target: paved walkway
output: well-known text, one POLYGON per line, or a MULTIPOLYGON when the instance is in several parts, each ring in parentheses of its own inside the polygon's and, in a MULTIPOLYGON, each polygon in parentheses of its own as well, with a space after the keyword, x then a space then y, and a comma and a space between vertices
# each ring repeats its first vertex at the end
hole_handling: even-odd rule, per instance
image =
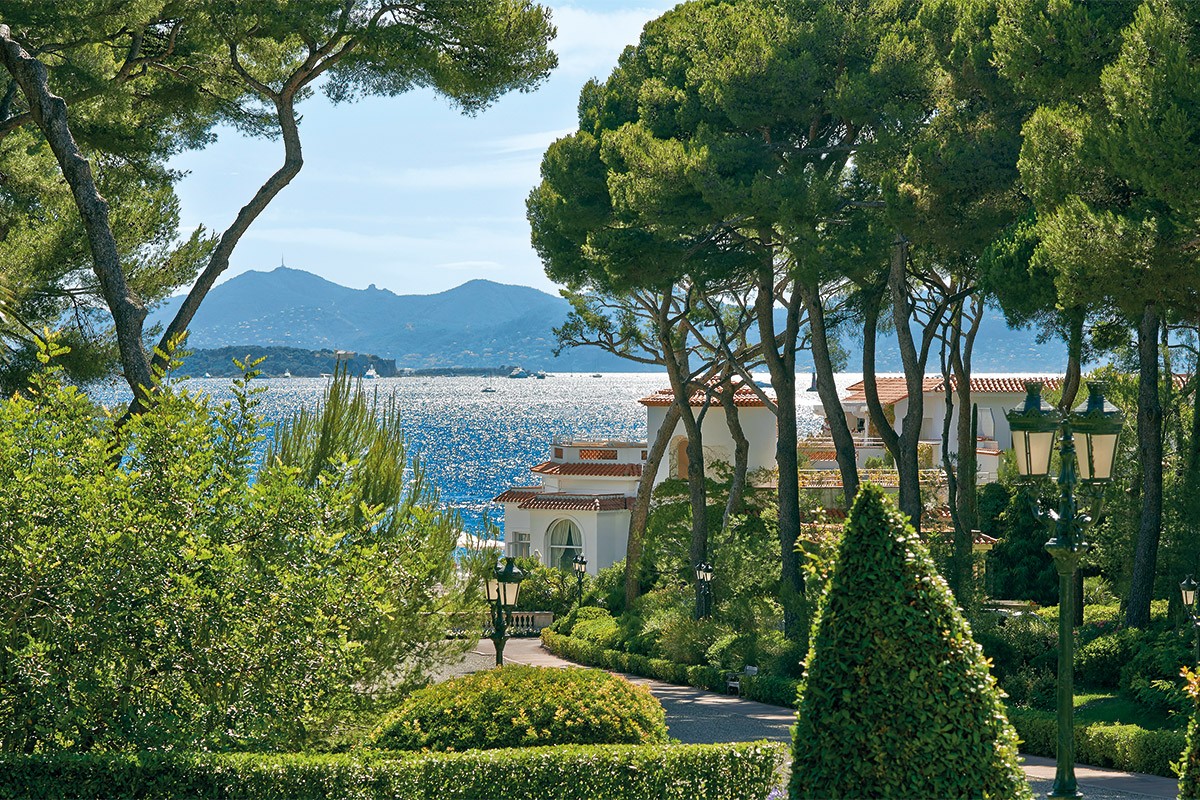
MULTIPOLYGON (((765 739, 790 743, 790 728, 794 721, 793 710, 687 687, 683 687, 637 676, 623 675, 631 682, 648 687, 666 709, 668 729, 673 737, 687 743, 714 743, 765 739)), ((1133 800, 1137 798, 1177 798, 1177 782, 1166 778, 1076 765, 1076 777, 1079 789, 1089 800, 1133 800)), ((507 662, 553 667, 575 666, 543 649, 538 639, 510 639, 504 648, 507 662)), ((1023 755, 1023 766, 1036 796, 1045 796, 1051 788, 1055 772, 1054 759, 1023 755)), ((494 649, 490 640, 482 640, 474 653, 494 660, 494 649)))

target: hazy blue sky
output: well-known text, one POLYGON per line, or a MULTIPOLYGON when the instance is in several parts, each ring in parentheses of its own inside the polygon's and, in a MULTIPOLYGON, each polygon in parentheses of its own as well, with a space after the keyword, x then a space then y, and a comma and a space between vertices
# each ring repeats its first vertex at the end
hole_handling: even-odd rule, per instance
MULTIPOLYGON (((305 166, 299 175, 256 221, 237 248, 225 278, 250 269, 269 270, 281 262, 345 285, 362 289, 371 283, 403 295, 439 292, 477 277, 555 292, 530 244, 523 200, 539 178, 539 162, 547 144, 577 128, 576 109, 579 90, 590 77, 607 77, 624 46, 635 43, 644 24, 675 5, 674 0, 575 0, 569 3, 549 2, 559 34, 554 44, 561 64, 536 93, 508 95, 474 118, 462 115, 430 92, 418 91, 395 98, 371 98, 333 108, 319 93, 299 107, 305 166)), ((186 231, 200 224, 221 231, 282 159, 282 143, 247 138, 231 130, 220 130, 218 141, 204 150, 179 156, 173 165, 190 173, 178 186, 186 231)))

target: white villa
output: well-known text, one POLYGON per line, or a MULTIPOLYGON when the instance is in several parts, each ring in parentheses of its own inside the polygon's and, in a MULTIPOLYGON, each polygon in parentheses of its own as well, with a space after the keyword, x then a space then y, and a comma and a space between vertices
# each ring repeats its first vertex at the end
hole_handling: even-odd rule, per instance
POLYGON ((591 575, 625 557, 632 506, 647 455, 645 442, 578 440, 554 437, 551 459, 531 468, 532 473, 541 478, 541 484, 512 487, 494 499, 504 507, 504 536, 506 556, 529 556, 538 552, 542 562, 570 570, 574 558, 582 553, 588 558, 588 571, 591 575))
MULTIPOLYGON (((625 556, 632 506, 647 454, 646 442, 577 440, 555 437, 550 459, 530 469, 541 484, 512 487, 494 499, 504 507, 505 555, 524 556, 538 554, 543 562, 570 570, 575 555, 584 554, 591 575, 625 556)), ((1040 380, 1049 391, 1061 385, 1061 377, 1005 375, 971 378, 972 402, 978 406, 978 479, 980 483, 995 481, 1001 452, 1011 446, 1011 435, 1004 412, 1024 402, 1026 381, 1040 380)), ((740 385, 733 392, 743 431, 750 443, 749 471, 775 470, 776 425, 774 415, 751 387, 740 385)), ((805 489, 824 490, 826 504, 836 517, 841 481, 827 430, 800 442, 809 462, 801 477, 805 489)), ((846 388, 840 403, 855 437, 858 467, 866 468, 867 459, 883 457, 884 447, 869 419, 861 381, 846 388)), ((930 446, 934 471, 940 463, 941 438, 945 407, 942 378, 925 378, 921 441, 930 446)), ((734 447, 719 400, 713 399, 702 421, 706 460, 732 462, 734 447)), ((671 477, 687 477, 686 433, 679 423, 655 478, 656 485, 671 477)), ((877 379, 880 400, 891 418, 901 420, 908 408, 908 391, 903 377, 882 376, 877 379)), ((667 388, 639 400, 646 409, 649 438, 655 438, 675 395, 667 388)), ((957 448, 957 416, 961 410, 956 405, 950 431, 950 447, 957 448)), ((895 474, 883 471, 868 476, 886 487, 895 474)), ((703 391, 689 398, 693 408, 702 408, 707 400, 703 391)), ((976 546, 987 550, 994 541, 982 536, 976 546)))

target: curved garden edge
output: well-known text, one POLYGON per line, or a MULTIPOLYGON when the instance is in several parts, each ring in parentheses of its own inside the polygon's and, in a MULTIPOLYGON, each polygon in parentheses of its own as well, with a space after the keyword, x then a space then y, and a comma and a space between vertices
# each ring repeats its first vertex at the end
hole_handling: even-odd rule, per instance
MULTIPOLYGON (((1171 765, 1179 760, 1186 744, 1184 732, 1147 730, 1135 725, 1094 724, 1076 727, 1077 758, 1079 763, 1129 772, 1177 778, 1171 765)), ((546 630, 542 632, 542 646, 559 657, 582 664, 651 678, 665 682, 719 692, 725 689, 724 671, 708 666, 691 666, 603 648, 586 641, 546 630)), ((1056 743, 1056 717, 1052 713, 1010 708, 1007 714, 1022 741, 1021 751, 1026 754, 1054 758, 1056 743)), ((742 679, 742 698, 794 709, 798 681, 777 677, 760 675, 742 679)))

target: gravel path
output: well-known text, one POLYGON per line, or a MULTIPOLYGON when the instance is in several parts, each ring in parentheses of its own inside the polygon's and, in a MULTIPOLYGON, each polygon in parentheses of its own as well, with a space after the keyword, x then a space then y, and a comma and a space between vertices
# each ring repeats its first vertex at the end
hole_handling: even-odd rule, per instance
MULTIPOLYGON (((703 743, 747 741, 762 739, 790 742, 790 728, 795 718, 792 710, 625 674, 631 682, 648 687, 665 707, 670 735, 684 742, 703 743)), ((1176 798, 1177 782, 1163 777, 1121 772, 1077 765, 1076 776, 1079 789, 1089 800, 1136 800, 1140 798, 1176 798)), ((517 663, 554 667, 575 666, 543 649, 538 639, 512 639, 505 646, 505 660, 517 663)), ((1054 760, 1023 755, 1023 766, 1036 796, 1045 796, 1052 787, 1055 770, 1054 760)), ((488 668, 494 664, 494 650, 490 640, 481 640, 480 644, 464 663, 479 669, 488 668)))

